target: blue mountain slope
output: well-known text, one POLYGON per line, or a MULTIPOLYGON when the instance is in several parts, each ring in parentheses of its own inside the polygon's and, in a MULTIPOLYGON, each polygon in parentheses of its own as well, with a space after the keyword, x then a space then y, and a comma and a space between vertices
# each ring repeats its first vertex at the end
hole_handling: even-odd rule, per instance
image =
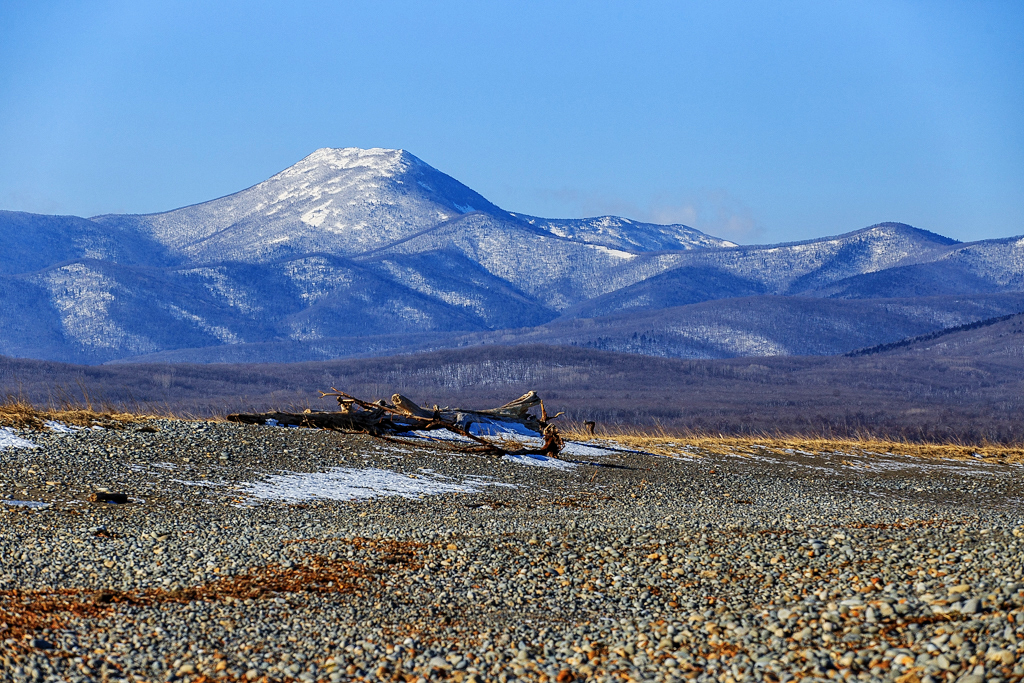
POLYGON ((815 289, 807 290, 804 294, 836 298, 873 298, 984 294, 1002 291, 1009 291, 975 274, 955 268, 950 268, 948 263, 932 262, 891 268, 882 271, 845 278, 815 289))
POLYGON ((850 300, 784 296, 762 296, 719 300, 659 310, 633 311, 597 318, 559 319, 541 327, 474 334, 455 340, 453 345, 538 343, 560 345, 577 345, 589 348, 670 357, 707 358, 784 355, 827 355, 838 354, 878 343, 886 343, 982 319, 1024 311, 1024 292, 984 295, 850 300))
POLYGON ((807 289, 806 294, 839 298, 869 298, 893 296, 926 296, 1024 291, 1024 239, 1016 237, 957 245, 947 250, 932 261, 911 264, 845 278, 814 289, 807 289))
POLYGON ((57 360, 71 360, 78 357, 68 355, 68 348, 73 342, 65 334, 59 312, 52 307, 49 291, 21 276, 0 275, 0 355, 16 357, 41 358, 57 360))
POLYGON ((636 311, 657 310, 718 299, 753 296, 766 293, 766 288, 762 283, 711 267, 698 265, 679 267, 576 305, 563 312, 563 318, 590 318, 608 315, 622 311, 636 311))
POLYGON ((435 251, 409 254, 396 254, 363 263, 378 272, 384 273, 408 288, 444 302, 454 309, 461 309, 476 319, 484 329, 497 329, 541 324, 556 317, 557 313, 503 279, 495 275, 457 249, 449 248, 435 251))
POLYGON ((51 216, 0 210, 0 274, 28 273, 71 260, 89 258, 128 264, 169 265, 177 261, 160 243, 126 225, 105 226, 90 220, 73 216, 51 216))
MULTIPOLYGON (((630 310, 648 310, 718 299, 765 294, 793 295, 812 294, 815 290, 866 272, 883 273, 904 264, 941 258, 957 247, 957 242, 933 233, 897 223, 884 223, 846 234, 797 243, 693 251, 643 254, 619 268, 617 286, 608 293, 568 308, 562 313, 567 317, 588 317, 630 310)), ((890 289, 878 292, 877 296, 908 296, 890 289)))
MULTIPOLYGON (((3 323, 0 354, 30 358, 41 352, 53 360, 90 363, 172 349, 337 337, 481 331, 503 326, 543 323, 555 314, 457 255, 446 257, 452 275, 443 281, 414 280, 405 272, 420 256, 409 257, 409 263, 378 263, 371 267, 333 256, 314 255, 266 264, 226 263, 164 268, 115 264, 102 260, 83 259, 16 276, 0 276, 0 319, 3 323), (450 293, 475 292, 474 298, 454 300, 450 293)), ((445 261, 444 255, 430 261, 445 261)))
POLYGON ((836 355, 880 343, 888 343, 974 321, 1024 311, 1024 293, 1005 293, 991 295, 849 300, 771 295, 718 300, 660 310, 634 311, 596 318, 559 319, 539 327, 456 334, 380 335, 361 338, 326 338, 305 342, 281 342, 179 349, 123 359, 118 362, 282 362, 392 354, 483 345, 551 344, 676 358, 723 358, 745 356, 806 355, 836 355))

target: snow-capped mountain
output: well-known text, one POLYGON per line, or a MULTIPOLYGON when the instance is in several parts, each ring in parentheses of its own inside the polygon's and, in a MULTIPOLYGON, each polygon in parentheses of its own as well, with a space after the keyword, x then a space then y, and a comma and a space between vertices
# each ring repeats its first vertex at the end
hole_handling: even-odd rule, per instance
POLYGON ((502 215, 506 213, 472 190, 402 150, 322 149, 263 182, 229 196, 167 212, 142 216, 97 216, 94 221, 109 225, 128 225, 148 235, 189 262, 233 261, 255 263, 311 253, 350 255, 380 247, 464 214, 480 211, 502 215))
MULTIPOLYGON (((629 310, 650 310, 725 298, 764 294, 818 296, 835 296, 849 278, 892 271, 898 268, 933 262, 951 253, 960 243, 936 234, 897 223, 883 223, 843 235, 796 243, 688 252, 655 253, 641 256, 630 267, 637 272, 628 284, 624 281, 605 295, 587 300, 562 312, 568 317, 591 317, 629 310)), ((962 293, 1004 291, 981 286, 977 289, 963 289, 962 293)), ((893 291, 873 296, 906 296, 898 287, 893 291)))
MULTIPOLYGON (((100 224, 131 226, 191 262, 239 261, 253 263, 312 253, 350 256, 385 247, 468 214, 478 213, 507 222, 529 225, 539 221, 539 228, 555 236, 570 231, 575 242, 599 244, 622 241, 624 219, 609 217, 579 221, 522 220, 494 205, 482 196, 404 150, 323 148, 260 184, 228 196, 164 213, 141 216, 102 216, 92 219, 100 224), (568 231, 558 227, 562 223, 580 225, 568 231)), ((636 248, 667 248, 680 249, 733 244, 682 226, 654 226, 638 223, 636 248)))
POLYGON ((4 248, 0 263, 0 354, 85 362, 144 357, 203 360, 223 358, 228 347, 232 360, 338 356, 528 338, 593 344, 583 329, 640 332, 658 329, 649 319, 665 308, 664 320, 681 324, 677 307, 699 304, 700 323, 689 332, 658 337, 681 340, 668 355, 696 353, 692 339, 704 334, 712 348, 746 348, 751 353, 826 353, 837 347, 796 339, 809 328, 795 320, 788 340, 784 325, 772 323, 770 345, 729 345, 728 335, 756 338, 758 326, 789 314, 749 315, 756 306, 846 322, 866 344, 890 340, 894 330, 929 331, 929 327, 1017 305, 1013 296, 980 306, 964 297, 1024 291, 1024 240, 1016 238, 964 244, 898 223, 885 223, 847 234, 792 244, 742 247, 682 225, 656 225, 610 216, 581 219, 546 219, 509 212, 403 150, 321 149, 262 183, 229 196, 159 214, 79 217, 0 212, 4 248), (906 325, 878 312, 896 304, 844 305, 843 299, 905 299, 919 296, 933 297, 906 325), (820 303, 785 307, 768 301, 795 296, 820 303), (749 318, 746 328, 736 322, 740 314, 749 318), (707 323, 718 311, 723 324, 707 323), (635 327, 620 321, 634 315, 635 327))

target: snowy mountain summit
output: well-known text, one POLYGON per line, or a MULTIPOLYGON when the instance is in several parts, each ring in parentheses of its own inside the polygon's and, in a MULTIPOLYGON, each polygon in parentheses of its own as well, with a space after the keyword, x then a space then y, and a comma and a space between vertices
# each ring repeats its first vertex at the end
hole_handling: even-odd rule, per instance
MULTIPOLYGON (((503 212, 474 191, 433 168, 404 150, 323 148, 260 184, 225 197, 160 214, 134 217, 139 227, 190 261, 225 261, 261 262, 299 253, 357 254, 406 237, 471 211, 503 212)), ((102 216, 94 220, 122 222, 125 218, 102 216)))
POLYGON ((742 247, 684 225, 657 225, 614 216, 555 220, 510 212, 404 150, 323 148, 264 181, 232 195, 154 215, 103 215, 91 219, 0 211, 4 255, 0 260, 0 354, 85 362, 146 358, 156 360, 297 360, 484 343, 515 343, 524 339, 666 355, 827 352, 847 350, 853 328, 868 345, 1018 309, 1024 287, 1024 239, 993 240, 966 245, 898 223, 883 223, 851 233, 793 244, 742 247), (798 308, 842 333, 821 332, 813 343, 799 338, 809 328, 785 317, 798 308), (876 306, 839 304, 852 299, 880 301, 876 306), (782 311, 769 325, 766 310, 782 311))
MULTIPOLYGON (((499 208, 473 190, 404 150, 344 148, 322 148, 267 180, 232 195, 165 213, 131 217, 136 227, 192 262, 236 261, 263 262, 297 254, 322 253, 351 256, 387 246, 470 213, 480 212, 500 221, 533 225, 570 240, 632 250, 671 249, 733 245, 685 226, 657 226, 611 217, 564 221, 517 217, 499 208)), ((125 216, 100 216, 93 220, 124 225, 125 216)))

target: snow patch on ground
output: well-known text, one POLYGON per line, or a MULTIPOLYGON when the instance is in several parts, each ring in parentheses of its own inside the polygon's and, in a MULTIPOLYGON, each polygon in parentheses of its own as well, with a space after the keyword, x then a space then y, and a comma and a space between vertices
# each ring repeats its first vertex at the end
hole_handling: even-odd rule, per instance
POLYGON ((0 451, 8 448, 17 449, 32 449, 39 447, 30 441, 17 436, 12 429, 8 427, 0 428, 0 451))
POLYGON ((205 488, 218 488, 226 485, 228 482, 218 482, 195 480, 190 480, 172 479, 170 481, 188 486, 193 486, 205 488))
POLYGON ((578 464, 540 455, 505 455, 502 459, 517 464, 566 470, 575 468, 578 464))
POLYGON ((7 505, 19 507, 37 508, 39 509, 51 507, 52 504, 38 501, 10 500, 2 500, 0 503, 7 505))
POLYGON ((475 422, 471 424, 468 430, 471 434, 479 436, 522 436, 534 438, 540 438, 539 433, 528 428, 523 424, 497 421, 486 420, 479 422, 475 422))
POLYGON ((348 501, 393 496, 408 498, 447 493, 476 493, 488 486, 502 485, 483 477, 467 477, 460 482, 431 472, 423 472, 417 475, 400 473, 378 468, 357 469, 353 468, 333 468, 327 472, 305 473, 286 473, 270 476, 266 480, 253 483, 243 491, 253 499, 296 502, 315 499, 348 501))
POLYGON ((43 423, 51 432, 60 433, 74 433, 81 430, 79 427, 69 426, 57 421, 50 420, 43 423))
POLYGON ((611 455, 617 452, 615 448, 606 449, 599 446, 590 445, 576 442, 566 442, 566 443, 561 455, 570 455, 580 457, 599 457, 611 455))
POLYGON ((954 477, 961 476, 977 476, 1002 477, 1024 467, 1016 463, 988 462, 967 462, 950 459, 926 458, 888 453, 855 453, 833 452, 813 453, 788 448, 784 453, 795 457, 787 458, 772 452, 762 446, 753 446, 763 450, 761 454, 731 453, 726 456, 797 468, 827 472, 850 471, 907 473, 918 472, 941 473, 954 477))
POLYGON ((276 420, 271 418, 266 420, 265 423, 266 426, 274 427, 293 428, 299 428, 299 425, 285 425, 281 424, 276 420))

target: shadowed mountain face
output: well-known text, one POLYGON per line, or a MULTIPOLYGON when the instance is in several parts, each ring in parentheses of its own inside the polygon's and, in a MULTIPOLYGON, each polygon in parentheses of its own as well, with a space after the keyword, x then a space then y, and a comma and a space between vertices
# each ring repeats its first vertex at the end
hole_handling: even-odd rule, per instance
POLYGON ((37 271, 55 265, 81 259, 93 259, 126 265, 169 265, 179 260, 161 243, 133 229, 115 225, 103 225, 93 220, 70 216, 47 216, 20 212, 0 211, 0 243, 3 249, 0 259, 0 275, 12 275, 37 271))
POLYGON ((894 334, 917 334, 1012 309, 1024 287, 1024 240, 1014 238, 965 244, 899 223, 884 223, 847 234, 792 244, 741 247, 682 225, 652 225, 623 218, 547 219, 510 213, 412 155, 402 150, 321 149, 266 181, 236 194, 161 214, 100 216, 93 219, 0 212, 4 249, 0 265, 0 354, 90 363, 146 357, 179 360, 274 360, 339 357, 526 339, 671 356, 828 354, 891 341, 894 334))
POLYGON ((769 296, 722 299, 685 306, 580 319, 562 319, 529 330, 488 332, 468 335, 464 343, 536 343, 577 346, 612 351, 681 358, 726 358, 748 356, 835 355, 876 344, 893 342, 945 328, 1024 310, 1024 293, 947 297, 887 298, 860 300, 827 300, 813 297, 769 296))

